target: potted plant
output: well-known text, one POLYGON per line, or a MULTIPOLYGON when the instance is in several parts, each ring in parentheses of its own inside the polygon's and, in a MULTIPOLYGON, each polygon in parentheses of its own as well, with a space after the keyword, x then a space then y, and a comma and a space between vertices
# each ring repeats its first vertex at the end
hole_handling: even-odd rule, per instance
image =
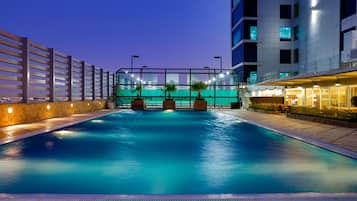
POLYGON ((176 106, 175 101, 171 97, 171 93, 176 91, 177 89, 176 90, 176 85, 174 84, 166 84, 163 90, 164 91, 168 93, 168 97, 163 101, 163 110, 176 110, 176 106))
POLYGON ((144 101, 141 96, 142 89, 142 85, 140 84, 138 85, 137 85, 135 89, 133 90, 137 92, 137 96, 136 98, 132 100, 131 105, 131 109, 136 110, 144 110, 146 107, 144 101))
POLYGON ((200 81, 192 84, 191 89, 198 92, 198 97, 195 99, 193 109, 199 111, 207 111, 207 102, 201 95, 201 91, 205 90, 208 87, 204 82, 200 81))

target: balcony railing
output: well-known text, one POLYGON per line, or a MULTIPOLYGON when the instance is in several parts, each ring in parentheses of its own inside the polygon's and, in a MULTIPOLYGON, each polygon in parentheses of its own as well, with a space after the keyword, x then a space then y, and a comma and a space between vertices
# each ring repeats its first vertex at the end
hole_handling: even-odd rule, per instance
POLYGON ((114 84, 114 74, 89 64, 83 61, 62 53, 53 48, 49 48, 34 42, 24 37, 20 37, 10 33, 0 30, 0 103, 15 102, 22 102, 27 103, 31 102, 52 101, 50 102, 59 101, 86 100, 104 99, 111 95, 114 84))

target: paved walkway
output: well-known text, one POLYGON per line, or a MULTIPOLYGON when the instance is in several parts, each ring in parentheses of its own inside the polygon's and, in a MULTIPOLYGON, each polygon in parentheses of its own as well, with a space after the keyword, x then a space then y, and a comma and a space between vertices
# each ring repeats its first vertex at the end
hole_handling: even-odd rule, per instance
POLYGON ((75 114, 69 117, 53 118, 33 123, 25 124, 21 124, 12 126, 2 127, 0 129, 0 145, 4 144, 32 136, 43 133, 48 132, 55 130, 85 121, 103 116, 113 112, 113 110, 101 110, 95 112, 83 114, 75 114))
POLYGON ((256 112, 240 110, 225 110, 222 112, 236 116, 242 119, 258 125, 301 140, 332 150, 337 152, 344 151, 343 149, 353 155, 357 158, 357 129, 353 128, 349 128, 311 122, 289 118, 284 115, 268 114, 256 112))

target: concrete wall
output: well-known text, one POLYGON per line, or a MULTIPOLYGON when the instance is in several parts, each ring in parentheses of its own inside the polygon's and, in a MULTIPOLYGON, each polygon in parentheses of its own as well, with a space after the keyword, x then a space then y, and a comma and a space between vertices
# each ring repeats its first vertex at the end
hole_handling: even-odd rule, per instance
POLYGON ((300 10, 300 15, 298 21, 300 28, 299 46, 300 52, 300 62, 299 69, 300 73, 324 71, 339 68, 340 38, 340 1, 336 0, 299 0, 300 10))
POLYGON ((277 79, 280 72, 297 72, 297 65, 291 64, 280 64, 280 49, 291 49, 293 52, 293 42, 287 41, 280 41, 280 26, 288 26, 292 27, 292 20, 288 19, 280 19, 280 4, 289 4, 293 6, 294 0, 258 0, 258 43, 257 47, 258 53, 258 80, 261 81, 269 79, 277 79))
POLYGON ((35 103, 25 104, 21 103, 15 104, 0 104, 0 127, 19 124, 28 123, 34 122, 56 117, 63 117, 78 113, 86 113, 106 108, 105 107, 107 103, 103 100, 97 100, 95 101, 84 101, 62 102, 53 102, 35 103))

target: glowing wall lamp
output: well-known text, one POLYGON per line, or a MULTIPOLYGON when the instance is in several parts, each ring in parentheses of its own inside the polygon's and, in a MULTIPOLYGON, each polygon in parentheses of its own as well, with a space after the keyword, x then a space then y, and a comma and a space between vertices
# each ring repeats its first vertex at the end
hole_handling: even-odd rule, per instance
POLYGON ((14 113, 13 112, 13 108, 12 107, 8 107, 7 112, 8 110, 8 114, 14 113))
POLYGON ((318 19, 318 15, 319 11, 317 7, 318 3, 318 0, 311 0, 311 22, 312 24, 316 24, 318 19))
POLYGON ((50 110, 51 106, 48 104, 46 107, 47 110, 50 110))

